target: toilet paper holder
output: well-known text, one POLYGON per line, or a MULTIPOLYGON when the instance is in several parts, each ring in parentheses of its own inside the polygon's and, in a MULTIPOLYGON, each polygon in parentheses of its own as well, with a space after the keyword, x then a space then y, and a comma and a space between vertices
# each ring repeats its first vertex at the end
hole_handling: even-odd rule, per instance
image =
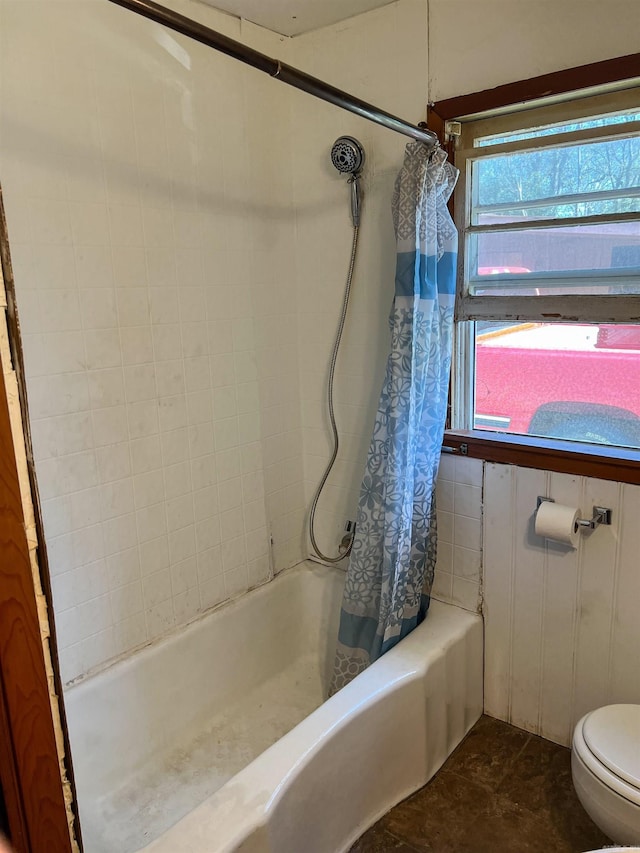
MULTIPOLYGON (((587 519, 581 518, 577 519, 576 523, 579 527, 592 530, 601 525, 612 525, 612 509, 600 506, 593 506, 593 515, 591 519, 587 519)), ((537 510, 543 502, 555 502, 555 499, 542 496, 537 496, 537 510)))

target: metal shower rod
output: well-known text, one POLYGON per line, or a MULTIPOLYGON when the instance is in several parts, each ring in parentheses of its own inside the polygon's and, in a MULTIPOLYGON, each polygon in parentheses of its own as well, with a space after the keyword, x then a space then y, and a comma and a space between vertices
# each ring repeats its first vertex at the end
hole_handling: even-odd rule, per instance
POLYGON ((269 57, 182 15, 149 0, 109 0, 114 3, 202 43, 264 72, 272 77, 369 120, 424 143, 432 149, 439 144, 435 133, 409 123, 397 117, 278 60, 269 57))

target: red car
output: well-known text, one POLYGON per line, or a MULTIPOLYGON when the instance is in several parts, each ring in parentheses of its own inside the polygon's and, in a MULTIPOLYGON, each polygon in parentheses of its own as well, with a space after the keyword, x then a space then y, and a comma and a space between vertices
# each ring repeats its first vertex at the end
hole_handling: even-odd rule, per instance
POLYGON ((625 446, 640 447, 640 326, 523 323, 478 334, 476 350, 476 394, 474 426, 479 429, 489 429, 625 446))

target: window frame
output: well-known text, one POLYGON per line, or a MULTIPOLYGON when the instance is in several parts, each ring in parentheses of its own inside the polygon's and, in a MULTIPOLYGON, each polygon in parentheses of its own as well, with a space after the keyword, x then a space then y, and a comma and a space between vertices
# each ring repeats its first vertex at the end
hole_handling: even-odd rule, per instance
MULTIPOLYGON (((530 223, 512 222, 499 225, 475 225, 470 218, 473 188, 470 166, 474 160, 535 149, 539 151, 548 145, 553 147, 558 141, 544 136, 539 145, 536 140, 522 140, 489 146, 473 147, 474 139, 487 135, 506 135, 521 126, 523 112, 542 125, 613 112, 620 112, 637 102, 640 89, 638 85, 613 93, 586 98, 580 97, 569 102, 511 111, 507 116, 465 119, 455 150, 455 159, 460 171, 454 205, 454 219, 461 224, 458 260, 458 280, 466 280, 467 235, 487 233, 493 230, 507 231, 532 230, 611 222, 638 221, 638 213, 600 214, 568 219, 546 220, 542 226, 538 219, 530 223)), ((640 317, 640 295, 599 296, 593 297, 568 293, 552 296, 522 297, 494 295, 475 296, 461 292, 457 301, 456 316, 457 321, 476 319, 543 322, 546 317, 571 321, 585 313, 585 322, 637 322, 640 317)), ((640 121, 564 133, 561 142, 566 145, 599 139, 611 139, 640 131, 640 121)), ((591 276, 585 276, 586 283, 591 276)))
MULTIPOLYGON (((452 162, 456 162, 455 140, 446 135, 446 123, 462 118, 478 120, 487 113, 513 113, 557 101, 561 120, 567 115, 567 102, 592 96, 610 100, 611 92, 640 85, 640 54, 633 54, 508 84, 495 88, 429 104, 427 126, 437 133, 452 162)), ((480 430, 462 430, 453 428, 449 417, 443 441, 443 450, 489 461, 630 483, 640 485, 640 454, 638 450, 480 430)), ((470 391, 468 381, 453 382, 451 396, 456 404, 468 402, 470 391)), ((469 343, 456 334, 454 358, 469 357, 469 343)), ((612 305, 607 306, 607 301, 618 297, 598 297, 602 313, 594 317, 594 322, 611 316, 612 305)), ((452 216, 456 205, 464 204, 464 188, 457 187, 450 202, 452 216)), ((632 314, 624 319, 628 322, 640 322, 640 309, 632 314)), ((459 265, 459 279, 462 259, 459 265)))

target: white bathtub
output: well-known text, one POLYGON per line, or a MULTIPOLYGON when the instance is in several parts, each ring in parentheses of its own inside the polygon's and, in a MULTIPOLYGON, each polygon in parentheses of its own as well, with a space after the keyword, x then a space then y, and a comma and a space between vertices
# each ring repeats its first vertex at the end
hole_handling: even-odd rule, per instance
POLYGON ((478 615, 433 600, 426 623, 339 693, 321 705, 332 664, 343 577, 339 571, 308 563, 283 574, 271 583, 203 617, 193 625, 66 691, 66 705, 86 853, 128 853, 144 846, 149 853, 259 853, 337 853, 346 849, 380 815, 432 777, 482 712, 482 622, 478 615))

